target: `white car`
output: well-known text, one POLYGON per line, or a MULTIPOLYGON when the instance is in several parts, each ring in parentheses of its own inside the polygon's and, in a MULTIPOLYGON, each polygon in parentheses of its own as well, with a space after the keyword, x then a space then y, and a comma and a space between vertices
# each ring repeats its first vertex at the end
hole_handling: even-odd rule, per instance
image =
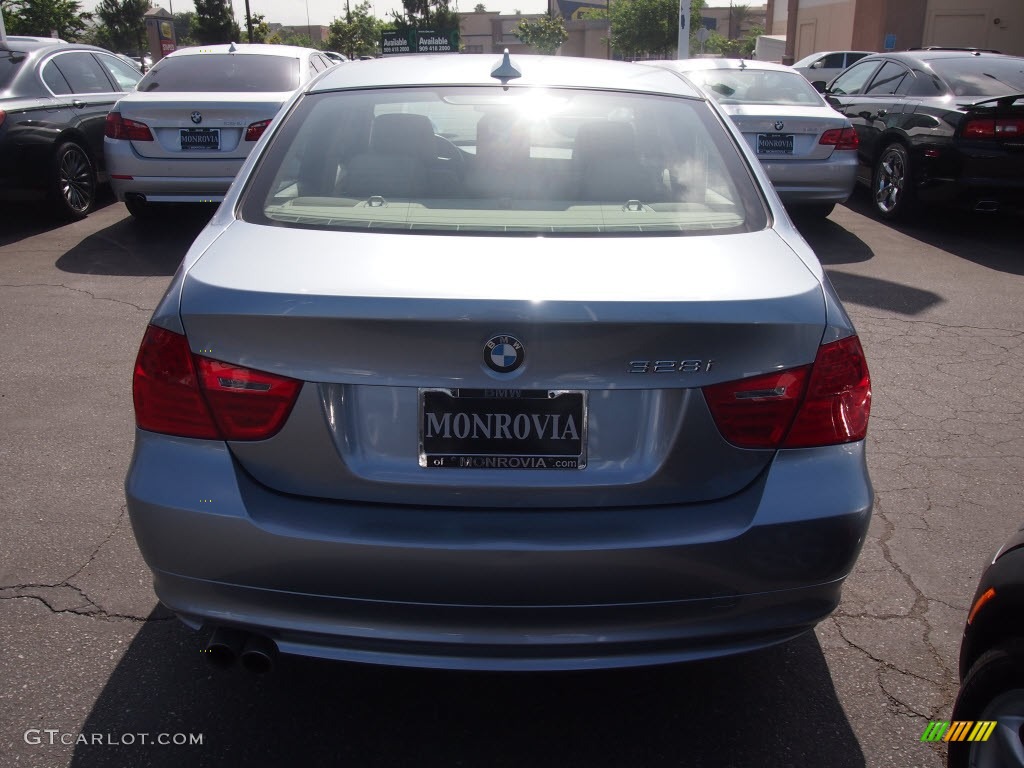
POLYGON ((313 49, 273 45, 242 45, 232 44, 179 49, 159 61, 138 84, 136 91, 119 100, 107 116, 104 147, 114 192, 136 217, 152 214, 154 203, 219 203, 257 140, 295 89, 337 63, 313 49))
POLYGON ((832 108, 806 80, 787 66, 766 62, 724 59, 688 59, 649 62, 681 74, 719 103, 757 156, 780 197, 793 213, 827 218, 837 203, 845 202, 852 193, 856 180, 858 136, 849 119, 832 108))
POLYGON ((794 63, 793 68, 811 82, 821 81, 827 84, 845 69, 873 52, 863 51, 826 51, 812 54, 794 63))

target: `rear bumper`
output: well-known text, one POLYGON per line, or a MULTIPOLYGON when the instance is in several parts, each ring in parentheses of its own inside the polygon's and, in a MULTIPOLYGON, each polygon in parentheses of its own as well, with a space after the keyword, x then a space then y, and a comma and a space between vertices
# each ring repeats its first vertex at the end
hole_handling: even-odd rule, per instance
POLYGON ((133 150, 131 142, 106 139, 104 147, 111 186, 118 200, 124 202, 126 195, 139 195, 151 202, 221 202, 244 162, 244 158, 219 159, 215 158, 145 158, 133 150))
POLYGON ((853 151, 834 151, 829 159, 818 161, 774 161, 762 158, 761 162, 776 191, 785 204, 828 204, 845 202, 851 195, 856 182, 857 156, 853 151))
POLYGON ((714 503, 625 509, 504 510, 390 506, 308 499, 278 494, 258 485, 238 467, 224 444, 137 433, 135 453, 125 486, 129 511, 139 547, 153 572, 159 599, 191 626, 226 625, 265 634, 285 652, 364 662, 464 669, 564 669, 626 666, 688 660, 744 651, 787 640, 814 626, 836 607, 843 580, 855 563, 867 528, 873 499, 861 444, 779 453, 770 469, 742 493, 714 503))

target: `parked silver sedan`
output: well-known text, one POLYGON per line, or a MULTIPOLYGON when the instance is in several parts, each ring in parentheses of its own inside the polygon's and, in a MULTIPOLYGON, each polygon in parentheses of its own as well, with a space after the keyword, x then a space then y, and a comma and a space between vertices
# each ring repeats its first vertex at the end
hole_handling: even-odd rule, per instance
POLYGON ((274 45, 243 45, 231 44, 179 49, 158 61, 139 83, 135 92, 119 100, 107 116, 104 144, 113 190, 134 216, 153 214, 153 203, 219 203, 251 149, 294 90, 320 72, 337 64, 314 49, 274 45))
POLYGON ((846 201, 852 193, 856 181, 858 137, 850 121, 832 108, 810 84, 790 67, 767 62, 721 59, 692 59, 686 60, 649 62, 681 73, 712 96, 732 119, 758 157, 784 203, 796 212, 824 217, 829 215, 836 204, 846 201))
POLYGON ((862 345, 816 257, 791 224, 761 167, 714 102, 670 71, 624 63, 505 54, 396 57, 335 68, 290 100, 185 258, 145 332, 134 373, 136 443, 125 489, 133 528, 161 601, 191 627, 212 630, 209 659, 265 670, 278 651, 372 663, 472 669, 571 669, 664 663, 742 652, 789 640, 812 628, 835 608, 867 531, 873 499, 864 456, 871 392, 862 345))

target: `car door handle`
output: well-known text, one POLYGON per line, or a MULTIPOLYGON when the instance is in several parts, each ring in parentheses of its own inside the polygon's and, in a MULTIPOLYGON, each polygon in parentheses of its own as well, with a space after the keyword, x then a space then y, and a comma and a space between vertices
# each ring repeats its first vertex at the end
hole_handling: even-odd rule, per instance
POLYGON ((82 108, 86 106, 86 103, 80 100, 76 99, 72 101, 72 105, 77 108, 82 108))
POLYGON ((888 113, 887 109, 881 108, 883 109, 879 109, 877 113, 877 117, 881 118, 887 115, 888 113))

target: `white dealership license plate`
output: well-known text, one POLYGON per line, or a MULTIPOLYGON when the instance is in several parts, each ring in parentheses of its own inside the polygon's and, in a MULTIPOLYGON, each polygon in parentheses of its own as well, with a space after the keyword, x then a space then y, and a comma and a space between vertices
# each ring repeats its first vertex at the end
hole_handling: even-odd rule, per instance
POLYGON ((583 469, 586 465, 587 396, 585 391, 494 389, 424 389, 419 391, 420 409, 420 466, 428 468, 498 469, 583 469))

